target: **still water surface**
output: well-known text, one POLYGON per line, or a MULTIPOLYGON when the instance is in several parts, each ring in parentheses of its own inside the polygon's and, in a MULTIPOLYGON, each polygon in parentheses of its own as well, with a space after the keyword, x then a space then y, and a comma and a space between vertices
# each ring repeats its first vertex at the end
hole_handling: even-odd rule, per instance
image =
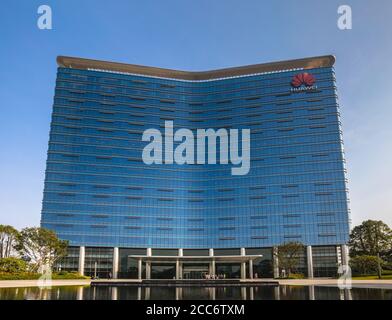
POLYGON ((239 300, 243 299, 258 300, 367 300, 371 299, 386 300, 392 300, 392 289, 354 288, 350 290, 341 290, 335 287, 311 286, 288 286, 282 285, 280 286, 240 287, 146 287, 124 286, 113 287, 101 286, 102 287, 79 286, 70 286, 54 287, 50 289, 41 289, 37 287, 21 288, 0 288, 0 300, 19 300, 23 299, 38 300, 150 300, 219 300, 239 300))

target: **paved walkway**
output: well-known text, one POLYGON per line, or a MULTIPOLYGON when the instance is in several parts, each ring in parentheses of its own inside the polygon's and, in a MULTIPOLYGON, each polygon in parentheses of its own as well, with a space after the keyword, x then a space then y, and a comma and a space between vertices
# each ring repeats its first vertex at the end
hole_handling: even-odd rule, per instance
MULTIPOLYGON (((323 286, 338 287, 338 279, 321 279, 315 278, 317 279, 283 279, 279 280, 279 285, 292 285, 307 286, 312 285, 319 286, 323 286)), ((363 288, 392 288, 392 280, 351 280, 352 287, 363 288)))
MULTIPOLYGON (((327 286, 334 287, 338 286, 338 279, 332 279, 319 278, 313 279, 260 279, 250 279, 242 280, 248 282, 277 282, 281 285, 316 286, 327 286)), ((352 280, 352 287, 363 288, 385 288, 392 289, 392 280, 352 280)), ((0 280, 0 288, 25 287, 34 287, 40 285, 37 280, 0 280)), ((84 280, 52 280, 51 286, 69 286, 90 285, 91 280, 88 279, 84 280)), ((142 281, 135 279, 102 279, 93 281, 97 283, 101 282, 117 284, 115 282, 122 282, 137 283, 142 281)))
MULTIPOLYGON (((5 288, 26 287, 31 287, 42 286, 43 284, 42 282, 38 282, 38 280, 1 280, 0 283, 0 288, 5 288)), ((91 280, 87 279, 83 279, 79 280, 52 280, 51 283, 46 283, 46 285, 53 286, 71 286, 90 285, 91 280)))

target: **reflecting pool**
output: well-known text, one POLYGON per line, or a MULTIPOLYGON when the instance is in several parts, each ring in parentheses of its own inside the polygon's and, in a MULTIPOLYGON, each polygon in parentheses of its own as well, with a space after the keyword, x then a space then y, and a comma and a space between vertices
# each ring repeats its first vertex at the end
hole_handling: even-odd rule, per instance
POLYGON ((295 286, 282 285, 276 286, 238 287, 234 286, 220 287, 162 287, 112 286, 65 286, 42 289, 37 287, 15 288, 0 288, 0 300, 19 300, 23 299, 36 300, 263 300, 368 300, 372 299, 383 300, 392 300, 392 288, 379 289, 369 288, 356 288, 341 290, 337 287, 315 286, 295 286))

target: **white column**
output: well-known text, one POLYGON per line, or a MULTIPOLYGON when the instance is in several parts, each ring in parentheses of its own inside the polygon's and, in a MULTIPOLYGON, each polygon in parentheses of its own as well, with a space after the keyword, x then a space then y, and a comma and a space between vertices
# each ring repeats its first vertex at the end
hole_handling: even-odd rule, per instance
POLYGON ((79 260, 78 273, 82 275, 84 275, 85 256, 85 247, 83 246, 80 247, 79 256, 79 260))
POLYGON ((311 246, 307 246, 307 264, 308 274, 308 278, 312 279, 313 277, 313 263, 312 248, 311 246))
POLYGON ((138 279, 141 280, 142 278, 142 260, 140 257, 137 262, 138 264, 138 279))
POLYGON ((342 265, 348 265, 349 261, 349 250, 347 245, 346 244, 342 244, 344 245, 341 245, 341 253, 342 261, 342 265))
MULTIPOLYGON (((150 261, 146 261, 146 279, 151 279, 151 263, 150 261)), ((147 248, 147 256, 150 257, 152 256, 152 250, 151 248, 147 248)))
POLYGON ((176 263, 176 278, 177 280, 180 279, 180 262, 177 258, 176 263))
POLYGON ((273 247, 273 274, 274 278, 279 278, 279 263, 277 253, 278 253, 278 249, 277 247, 273 247))
POLYGON ((113 252, 113 264, 112 275, 113 279, 117 279, 118 277, 119 259, 119 249, 118 247, 114 247, 113 252))
MULTIPOLYGON (((146 279, 151 279, 151 261, 146 261, 146 279)), ((152 256, 152 252, 151 248, 147 248, 147 256, 150 257, 152 256)))
POLYGON ((146 262, 146 279, 151 279, 151 262, 147 261, 146 262))
MULTIPOLYGON (((176 279, 181 279, 182 277, 182 264, 180 260, 177 260, 176 263, 176 279)), ((184 249, 180 248, 178 250, 178 256, 181 257, 183 256, 183 250, 184 249)))
POLYGON ((253 260, 249 260, 249 278, 252 279, 253 279, 253 260))
MULTIPOLYGON (((246 262, 241 262, 241 279, 246 279, 246 262)), ((245 248, 241 248, 240 251, 241 256, 245 256, 245 248)))
MULTIPOLYGON (((209 273, 211 274, 215 274, 215 261, 213 258, 210 263, 209 273)), ((212 257, 214 256, 214 250, 215 249, 211 248, 209 250, 209 256, 212 257)))

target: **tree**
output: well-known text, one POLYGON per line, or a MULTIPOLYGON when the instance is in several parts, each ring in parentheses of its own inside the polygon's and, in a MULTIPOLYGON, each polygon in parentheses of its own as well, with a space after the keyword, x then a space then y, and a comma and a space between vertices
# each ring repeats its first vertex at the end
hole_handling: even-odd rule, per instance
POLYGON ((26 272, 27 268, 27 263, 21 259, 19 258, 12 257, 8 257, 6 258, 0 258, 0 272, 15 273, 22 272, 26 272))
POLYGON ((352 270, 354 273, 362 275, 373 274, 378 271, 378 266, 384 262, 379 258, 376 256, 362 255, 360 256, 356 256, 350 259, 350 266, 352 270))
POLYGON ((304 244, 297 242, 288 242, 279 246, 278 245, 278 250, 275 254, 278 260, 279 268, 287 270, 288 276, 298 267, 300 260, 301 255, 304 251, 304 244))
MULTIPOLYGON (((350 239, 349 244, 352 256, 354 257, 360 255, 377 256, 378 258, 387 256, 390 252, 392 247, 392 230, 386 224, 381 221, 368 220, 361 223, 361 225, 354 227, 350 235, 350 239)), ((382 272, 380 259, 378 259, 378 277, 381 278, 381 274, 382 272)))
POLYGON ((37 271, 42 273, 47 267, 51 269, 54 263, 66 255, 68 245, 68 241, 59 240, 54 232, 50 230, 42 228, 25 228, 20 233, 18 239, 18 243, 16 247, 24 258, 29 260, 32 266, 32 271, 37 271))
POLYGON ((0 258, 7 258, 11 256, 12 254, 19 234, 17 230, 11 226, 7 225, 0 225, 0 258))

